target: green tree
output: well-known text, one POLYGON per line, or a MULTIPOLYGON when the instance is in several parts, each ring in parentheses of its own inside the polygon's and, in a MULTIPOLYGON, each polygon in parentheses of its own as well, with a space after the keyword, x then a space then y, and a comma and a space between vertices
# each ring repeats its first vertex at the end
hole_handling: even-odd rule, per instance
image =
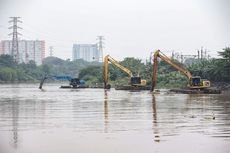
POLYGON ((94 84, 95 83, 102 83, 103 81, 103 67, 101 66, 89 66, 89 67, 82 69, 79 74, 79 78, 85 80, 85 81, 89 81, 94 84))
POLYGON ((12 56, 3 54, 4 55, 0 55, 0 67, 15 67, 16 65, 16 64, 12 56))
POLYGON ((13 81, 17 80, 17 74, 16 70, 13 70, 15 69, 8 67, 4 67, 6 68, 1 68, 0 71, 0 80, 5 81, 13 81))
POLYGON ((50 70, 51 72, 50 68, 51 69, 49 65, 45 64, 43 64, 42 67, 43 74, 44 73, 48 75, 50 75, 50 70))
POLYGON ((229 62, 230 58, 230 47, 227 47, 223 49, 223 51, 218 52, 220 56, 224 59, 228 60, 229 62))

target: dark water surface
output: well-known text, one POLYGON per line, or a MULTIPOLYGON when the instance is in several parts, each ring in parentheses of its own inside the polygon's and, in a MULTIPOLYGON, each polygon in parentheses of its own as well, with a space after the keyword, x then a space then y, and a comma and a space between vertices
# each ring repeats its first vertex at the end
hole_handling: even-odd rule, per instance
POLYGON ((45 91, 40 91, 37 84, 31 84, 29 85, 21 84, 19 85, 1 85, 0 92, 0 153, 142 153, 230 153, 230 93, 224 93, 220 95, 200 95, 172 94, 163 91, 159 94, 152 94, 148 91, 136 92, 110 90, 106 91, 102 89, 58 89, 58 85, 45 85, 45 91))

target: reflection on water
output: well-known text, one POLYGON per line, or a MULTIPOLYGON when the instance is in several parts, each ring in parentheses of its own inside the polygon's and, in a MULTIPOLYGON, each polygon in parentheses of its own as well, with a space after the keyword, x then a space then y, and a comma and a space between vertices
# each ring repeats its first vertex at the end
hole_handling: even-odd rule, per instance
POLYGON ((108 120, 109 122, 108 114, 108 110, 109 112, 108 107, 108 96, 107 89, 105 89, 104 92, 104 124, 105 128, 104 132, 107 133, 108 131, 108 120))
POLYGON ((32 152, 36 153, 49 152, 49 153, 76 152, 161 152, 230 152, 229 142, 230 140, 230 98, 229 94, 215 95, 203 95, 169 94, 165 91, 160 94, 153 94, 147 91, 139 92, 120 91, 99 89, 84 89, 80 90, 66 89, 58 89, 58 85, 48 85, 43 92, 37 89, 37 85, 22 85, 3 85, 0 89, 0 153, 28 153, 32 152))
POLYGON ((153 126, 154 140, 156 142, 160 142, 160 139, 159 130, 157 126, 157 115, 156 102, 154 94, 152 94, 152 107, 153 113, 152 111, 153 116, 153 120, 152 124, 153 122, 153 126))
POLYGON ((18 121, 19 109, 18 105, 19 107, 19 104, 17 100, 16 100, 11 103, 12 107, 12 123, 13 129, 12 127, 13 135, 13 146, 16 150, 17 147, 18 135, 18 128, 17 130, 18 126, 18 121))

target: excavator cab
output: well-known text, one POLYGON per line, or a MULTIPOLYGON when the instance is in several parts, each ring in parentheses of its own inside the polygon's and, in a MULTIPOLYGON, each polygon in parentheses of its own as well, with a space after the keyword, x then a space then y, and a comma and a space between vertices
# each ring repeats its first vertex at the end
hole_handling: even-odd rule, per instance
POLYGON ((210 87, 210 81, 203 79, 202 80, 200 76, 195 76, 191 78, 190 81, 189 87, 193 89, 200 89, 210 87))
POLYGON ((141 78, 138 76, 135 76, 131 77, 131 85, 135 85, 133 86, 137 85, 136 86, 141 84, 141 78))
POLYGON ((76 78, 72 78, 70 81, 70 85, 75 88, 79 86, 80 84, 80 79, 76 78))
POLYGON ((201 77, 197 76, 193 77, 192 76, 190 86, 200 86, 201 84, 201 77))
POLYGON ((146 80, 141 79, 141 77, 137 76, 132 76, 131 79, 131 85, 134 86, 146 86, 146 80))

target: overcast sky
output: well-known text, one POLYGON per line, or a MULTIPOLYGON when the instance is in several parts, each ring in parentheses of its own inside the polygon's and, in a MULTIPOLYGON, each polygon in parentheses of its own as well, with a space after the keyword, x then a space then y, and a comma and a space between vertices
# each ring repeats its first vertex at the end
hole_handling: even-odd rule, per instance
POLYGON ((8 21, 10 16, 19 16, 23 22, 19 25, 24 29, 19 31, 22 33, 21 39, 37 39, 46 41, 46 56, 49 55, 48 50, 49 46, 53 46, 54 50, 54 55, 63 59, 72 58, 72 47, 73 43, 96 43, 96 36, 101 35, 105 36, 105 47, 104 54, 110 54, 113 58, 121 59, 127 56, 137 57, 143 59, 148 58, 151 51, 158 49, 168 53, 172 50, 186 54, 196 54, 196 50, 203 46, 212 52, 209 53, 214 55, 223 48, 230 45, 230 1, 226 0, 0 0, 0 40, 7 39, 12 39, 8 35, 11 31, 7 28, 9 25, 8 21))

